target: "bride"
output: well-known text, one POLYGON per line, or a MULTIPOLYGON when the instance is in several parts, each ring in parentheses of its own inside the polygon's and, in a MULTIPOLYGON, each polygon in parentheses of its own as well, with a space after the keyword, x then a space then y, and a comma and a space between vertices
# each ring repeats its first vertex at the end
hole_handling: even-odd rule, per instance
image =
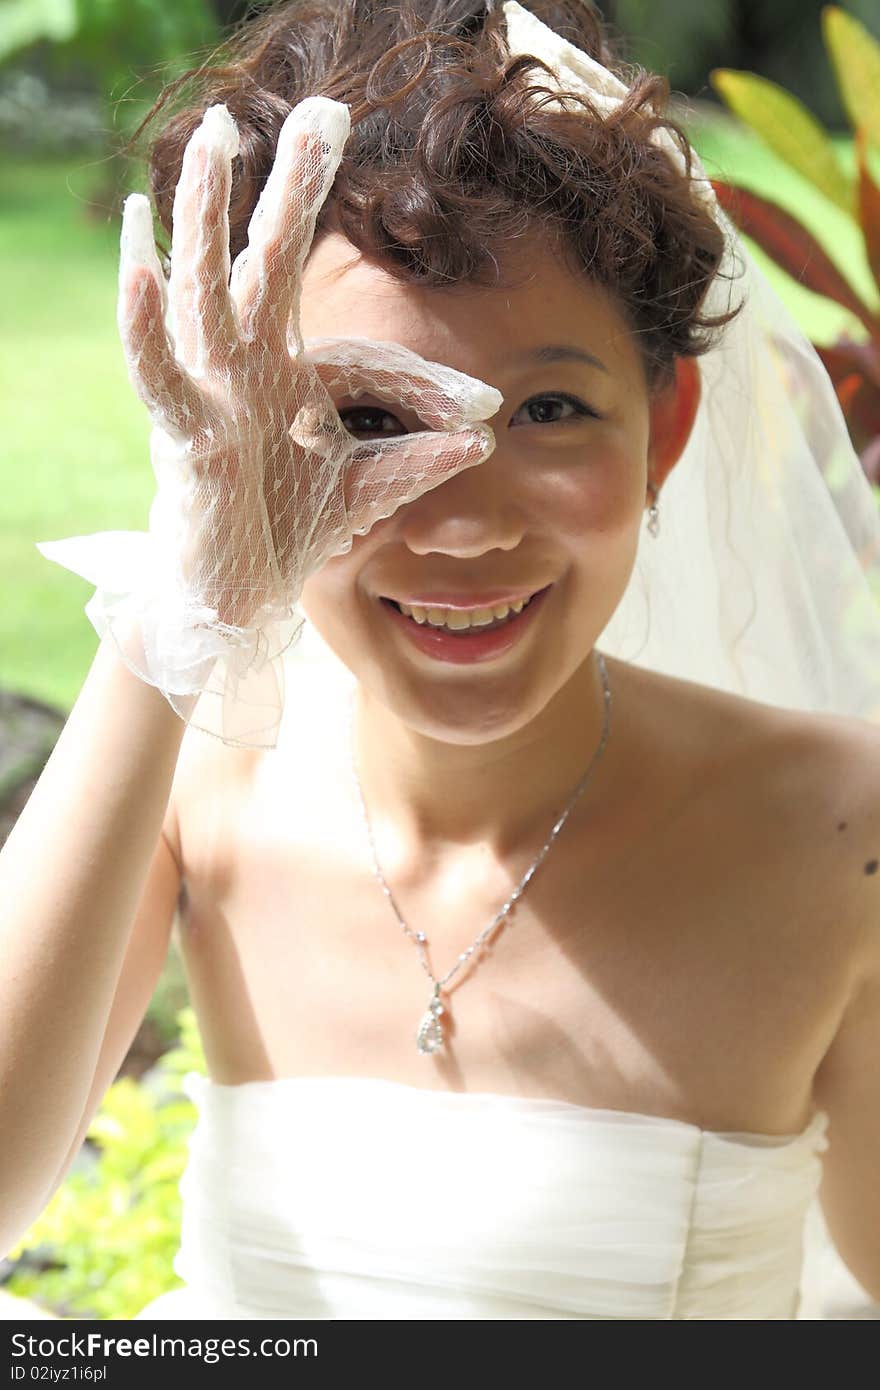
MULTIPOLYGON (((780 414, 797 396, 740 352, 762 292, 755 276, 713 316, 731 235, 686 170, 687 142, 650 117, 661 80, 642 73, 620 95, 608 35, 581 4, 372 4, 270 6, 242 37, 239 65, 161 135, 152 152, 153 189, 172 241, 169 326, 148 214, 130 198, 124 221, 119 323, 133 384, 151 411, 158 490, 149 537, 89 537, 40 547, 99 586, 88 613, 104 640, 59 742, 0 859, 4 959, 3 1114, 16 1115, 1 1232, 17 1240, 62 1182, 151 998, 175 923, 210 1074, 186 1078, 200 1111, 183 1186, 182 1288, 152 1303, 138 1317, 513 1318, 797 1318, 806 1219, 818 1204, 845 1269, 867 1297, 879 1300, 880 801, 878 610, 856 632, 820 608, 812 626, 772 583, 813 546, 804 592, 828 598, 844 569, 865 584, 880 552, 854 551, 854 517, 876 545, 877 511, 852 454, 846 504, 801 449, 796 477, 780 414), (420 79, 401 105, 356 119, 376 57, 427 29, 433 62, 419 69, 419 39, 400 53, 420 79), (247 174, 273 169, 257 214, 230 173, 236 152, 247 174), (593 104, 566 111, 552 102, 551 69, 568 92, 589 82, 593 104), (750 585, 760 602, 743 642, 728 626, 750 585), (337 67, 309 37, 319 20, 335 34, 337 67), (286 331, 294 382, 291 410, 278 366, 286 331), (471 86, 448 64, 471 55, 471 86), (755 442, 769 417, 775 456, 755 442), (818 537, 797 530, 811 504, 818 537), (298 55, 285 79, 272 55, 298 55)), ((812 409, 839 451, 849 448, 825 381, 812 409)), ((777 330, 816 365, 780 309, 777 330)))

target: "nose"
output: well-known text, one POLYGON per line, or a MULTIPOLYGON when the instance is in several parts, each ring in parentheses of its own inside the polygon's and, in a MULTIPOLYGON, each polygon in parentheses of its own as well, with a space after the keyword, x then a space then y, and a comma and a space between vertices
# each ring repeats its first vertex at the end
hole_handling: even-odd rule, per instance
POLYGON ((497 449, 483 462, 467 468, 398 509, 396 516, 401 537, 411 552, 420 555, 438 552, 462 558, 473 558, 493 549, 513 550, 521 543, 527 526, 526 516, 512 489, 509 461, 506 469, 497 449))

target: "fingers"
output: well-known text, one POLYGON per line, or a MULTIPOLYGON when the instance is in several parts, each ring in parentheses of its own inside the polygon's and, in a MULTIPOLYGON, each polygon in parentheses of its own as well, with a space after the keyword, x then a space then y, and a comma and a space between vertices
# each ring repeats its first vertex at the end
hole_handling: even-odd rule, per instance
POLYGON ((480 463, 490 456, 496 445, 494 433, 488 424, 477 424, 455 433, 425 433, 405 435, 392 440, 365 442, 354 451, 344 477, 344 494, 350 529, 356 535, 364 534, 376 522, 389 516, 400 506, 415 499, 461 471, 480 463))
POLYGON ((298 319, 301 271, 312 242, 317 215, 331 189, 350 130, 350 115, 346 104, 318 96, 302 99, 287 116, 280 132, 273 166, 250 220, 247 247, 236 260, 231 274, 231 291, 245 340, 267 341, 275 350, 286 349, 288 321, 293 313, 297 346, 301 341, 298 319))
POLYGON ((204 375, 213 358, 225 358, 239 338, 230 296, 229 203, 231 184, 231 164, 240 147, 237 129, 226 107, 221 104, 209 108, 187 144, 174 199, 170 278, 168 292, 171 315, 170 326, 178 358, 196 376, 204 375))
POLYGON ((497 413, 503 403, 502 392, 477 379, 441 363, 428 360, 397 343, 359 338, 327 338, 310 338, 304 345, 305 355, 329 391, 353 396, 368 391, 390 402, 396 401, 414 411, 428 425, 441 430, 457 429, 465 423, 487 419, 497 413))
POLYGON ((165 284, 153 241, 149 204, 144 195, 130 195, 124 206, 117 314, 117 322, 130 380, 137 394, 147 407, 154 423, 180 437, 190 437, 202 420, 204 407, 198 388, 177 360, 164 325, 165 284))

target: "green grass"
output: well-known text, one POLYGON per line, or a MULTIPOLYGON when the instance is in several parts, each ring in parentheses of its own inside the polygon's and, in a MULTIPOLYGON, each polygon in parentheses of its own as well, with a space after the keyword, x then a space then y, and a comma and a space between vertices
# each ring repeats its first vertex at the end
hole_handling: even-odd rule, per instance
MULTIPOLYGON (((40 556, 34 542, 105 530, 145 529, 155 483, 149 459, 147 418, 128 381, 115 323, 118 224, 91 219, 85 213, 85 192, 95 179, 95 167, 87 161, 37 165, 4 160, 0 228, 4 307, 0 322, 0 392, 5 403, 2 444, 3 505, 0 509, 0 683, 70 710, 96 651, 97 637, 83 611, 93 586, 40 556)), ((739 179, 801 213, 854 284, 877 301, 858 233, 847 219, 750 137, 719 121, 691 131, 710 175, 739 179)), ((843 327, 854 328, 850 316, 794 285, 761 256, 757 257, 807 331, 821 341, 829 341, 843 327)), ((850 162, 848 142, 840 142, 850 162)))
POLYGON ((145 411, 130 387, 116 332, 115 314, 118 229, 86 216, 84 191, 94 176, 87 165, 21 163, 5 159, 2 171, 4 196, 0 211, 0 259, 4 268, 4 311, 0 319, 0 392, 5 403, 2 448, 3 505, 0 511, 0 582, 5 601, 0 610, 0 683, 70 710, 96 650, 98 637, 82 610, 93 586, 40 556, 34 542, 107 529, 144 529, 155 485, 147 448, 149 430, 145 411))

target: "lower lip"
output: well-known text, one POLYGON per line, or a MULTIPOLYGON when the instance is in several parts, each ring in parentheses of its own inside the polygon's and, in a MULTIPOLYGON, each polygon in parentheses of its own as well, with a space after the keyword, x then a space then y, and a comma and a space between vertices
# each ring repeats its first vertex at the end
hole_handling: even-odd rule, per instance
POLYGON ((526 607, 502 626, 489 631, 477 628, 458 635, 440 627, 432 627, 427 623, 420 625, 400 612, 390 601, 380 598, 379 602, 383 610, 414 647, 435 659, 453 664, 468 664, 490 660, 506 652, 519 642, 534 622, 537 612, 543 605, 551 589, 552 584, 534 596, 526 607))

